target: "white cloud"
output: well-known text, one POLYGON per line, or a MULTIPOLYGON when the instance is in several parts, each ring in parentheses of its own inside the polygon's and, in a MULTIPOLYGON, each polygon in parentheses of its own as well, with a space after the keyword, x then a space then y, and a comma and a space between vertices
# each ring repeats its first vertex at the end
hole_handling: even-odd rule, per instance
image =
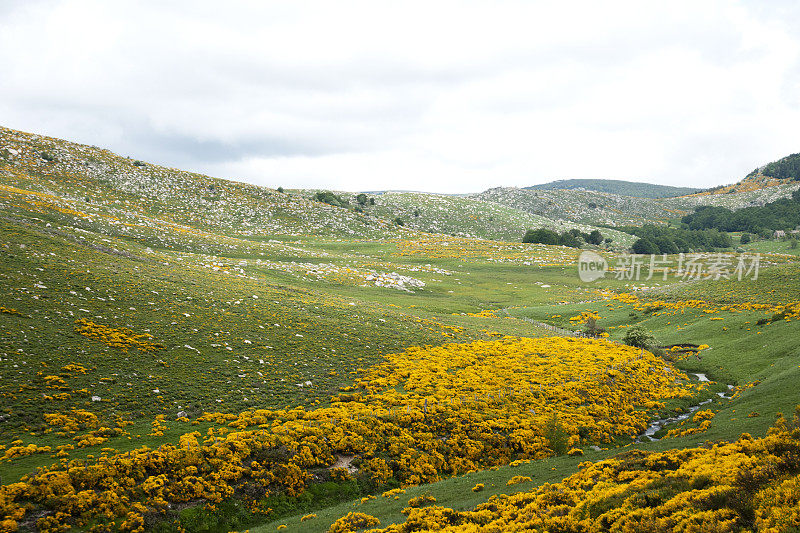
POLYGON ((699 2, 440 2, 178 2, 152 3, 83 1, 5 3, 0 16, 0 120, 4 125, 108 147, 125 155, 266 185, 350 189, 410 189, 465 193, 500 185, 526 185, 558 178, 603 177, 702 186, 734 181, 757 165, 800 149, 800 40, 795 30, 800 20, 795 3, 699 2))

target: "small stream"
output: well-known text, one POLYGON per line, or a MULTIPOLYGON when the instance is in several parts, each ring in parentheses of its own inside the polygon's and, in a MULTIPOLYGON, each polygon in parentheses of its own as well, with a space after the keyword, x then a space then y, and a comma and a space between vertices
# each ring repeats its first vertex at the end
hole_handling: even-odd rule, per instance
MULTIPOLYGON (((687 412, 671 417, 658 419, 651 422, 646 430, 636 438, 636 442, 649 442, 661 440, 653 436, 654 434, 666 426, 673 424, 679 423, 690 418, 697 411, 703 406, 712 402, 712 399, 707 399, 694 406, 690 407, 687 412)), ((699 382, 708 382, 710 381, 704 373, 690 373, 696 377, 699 382)), ((716 394, 723 399, 730 399, 729 392, 717 392, 716 394)), ((733 390, 735 386, 728 384, 728 391, 733 390)))

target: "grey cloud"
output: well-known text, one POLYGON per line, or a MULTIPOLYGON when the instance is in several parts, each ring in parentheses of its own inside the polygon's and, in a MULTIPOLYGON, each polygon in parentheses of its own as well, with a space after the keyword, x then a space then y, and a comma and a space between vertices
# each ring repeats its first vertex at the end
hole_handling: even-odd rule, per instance
POLYGON ((240 142, 227 142, 219 140, 205 140, 181 135, 165 134, 148 129, 146 130, 130 130, 122 140, 130 149, 143 154, 152 154, 161 161, 175 160, 185 164, 197 162, 208 163, 218 163, 224 161, 232 161, 255 156, 264 157, 287 156, 313 156, 337 152, 329 146, 316 146, 297 140, 282 138, 266 138, 250 139, 240 142))
POLYGON ((798 4, 745 2, 601 3, 478 2, 458 5, 370 1, 365 3, 236 3, 222 12, 214 2, 64 2, 0 2, 0 47, 9 52, 0 57, 0 120, 6 125, 108 147, 131 157, 187 168, 210 168, 241 179, 266 175, 318 182, 329 179, 346 188, 392 188, 398 179, 408 180, 407 187, 466 192, 528 179, 538 182, 560 176, 632 176, 675 184, 709 185, 738 179, 741 165, 799 145, 795 125, 800 117, 800 40, 797 35, 798 4), (589 159, 574 158, 575 153, 591 153, 589 159))

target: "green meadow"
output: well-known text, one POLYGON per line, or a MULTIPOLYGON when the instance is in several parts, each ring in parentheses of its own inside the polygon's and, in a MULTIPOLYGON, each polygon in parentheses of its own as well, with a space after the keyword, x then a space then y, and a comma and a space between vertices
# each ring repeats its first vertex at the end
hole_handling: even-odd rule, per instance
MULTIPOLYGON (((497 339, 505 335, 535 337, 559 334, 543 324, 580 332, 584 322, 569 319, 589 310, 595 312, 610 341, 622 342, 630 328, 639 326, 654 336, 653 352, 683 372, 703 374, 709 380, 703 393, 651 412, 653 420, 682 412, 704 400, 715 415, 707 431, 667 437, 667 431, 698 428, 691 420, 662 428, 652 442, 619 439, 605 449, 584 449, 581 457, 563 455, 482 470, 407 489, 397 497, 380 495, 391 486, 368 489, 356 483, 320 484, 298 498, 273 497, 273 515, 252 514, 233 503, 222 504, 218 523, 202 514, 200 501, 175 513, 201 532, 248 528, 252 531, 325 531, 335 519, 355 510, 376 516, 383 526, 405 520, 401 511, 411 497, 429 494, 441 505, 466 511, 496 494, 524 491, 575 473, 582 461, 597 461, 631 449, 657 451, 736 439, 742 433, 764 435, 779 413, 791 413, 800 402, 800 322, 796 316, 780 316, 779 306, 800 301, 800 262, 786 241, 757 241, 744 247, 766 255, 757 279, 639 282, 608 278, 587 284, 578 279, 577 249, 492 240, 495 223, 469 227, 478 200, 449 198, 448 209, 463 209, 446 235, 397 225, 386 217, 389 207, 365 214, 266 189, 133 162, 106 151, 2 129, 4 141, 20 148, 20 157, 0 160, 0 455, 15 447, 35 445, 37 453, 0 458, 0 482, 13 484, 39 468, 74 460, 89 463, 143 447, 155 449, 193 431, 206 432, 215 424, 196 419, 209 411, 234 415, 252 409, 311 409, 331 405, 331 398, 385 358, 409 347, 497 339), (106 430, 100 443, 50 424, 46 415, 77 410, 92 412, 106 430), (153 349, 114 345, 111 338, 143 341, 153 349), (708 345, 697 353, 668 350, 678 344, 708 345), (506 480, 515 475, 530 476, 530 481, 507 487, 506 480), (84 323, 92 323, 97 335, 81 334, 84 323), (41 159, 42 151, 53 155, 55 162, 41 159)), ((506 223, 531 219, 502 208, 506 223)), ((503 237, 524 233, 525 227, 502 228, 503 237)), ((614 248, 595 248, 611 260, 614 248)), ((415 204, 392 201, 408 211, 415 204)))

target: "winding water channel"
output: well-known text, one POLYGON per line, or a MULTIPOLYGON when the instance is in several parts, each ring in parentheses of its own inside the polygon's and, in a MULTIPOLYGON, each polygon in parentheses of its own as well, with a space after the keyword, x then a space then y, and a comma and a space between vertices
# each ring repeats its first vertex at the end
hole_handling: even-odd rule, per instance
MULTIPOLYGON (((651 442, 661 440, 653 435, 666 426, 679 423, 690 418, 697 411, 703 406, 712 402, 712 399, 707 399, 696 405, 690 407, 687 412, 677 415, 652 421, 644 432, 637 436, 636 442, 651 442)), ((735 386, 728 384, 728 392, 717 392, 716 395, 723 399, 730 399, 729 393, 735 386)), ((690 373, 696 377, 699 382, 708 382, 710 381, 704 373, 690 373)))

